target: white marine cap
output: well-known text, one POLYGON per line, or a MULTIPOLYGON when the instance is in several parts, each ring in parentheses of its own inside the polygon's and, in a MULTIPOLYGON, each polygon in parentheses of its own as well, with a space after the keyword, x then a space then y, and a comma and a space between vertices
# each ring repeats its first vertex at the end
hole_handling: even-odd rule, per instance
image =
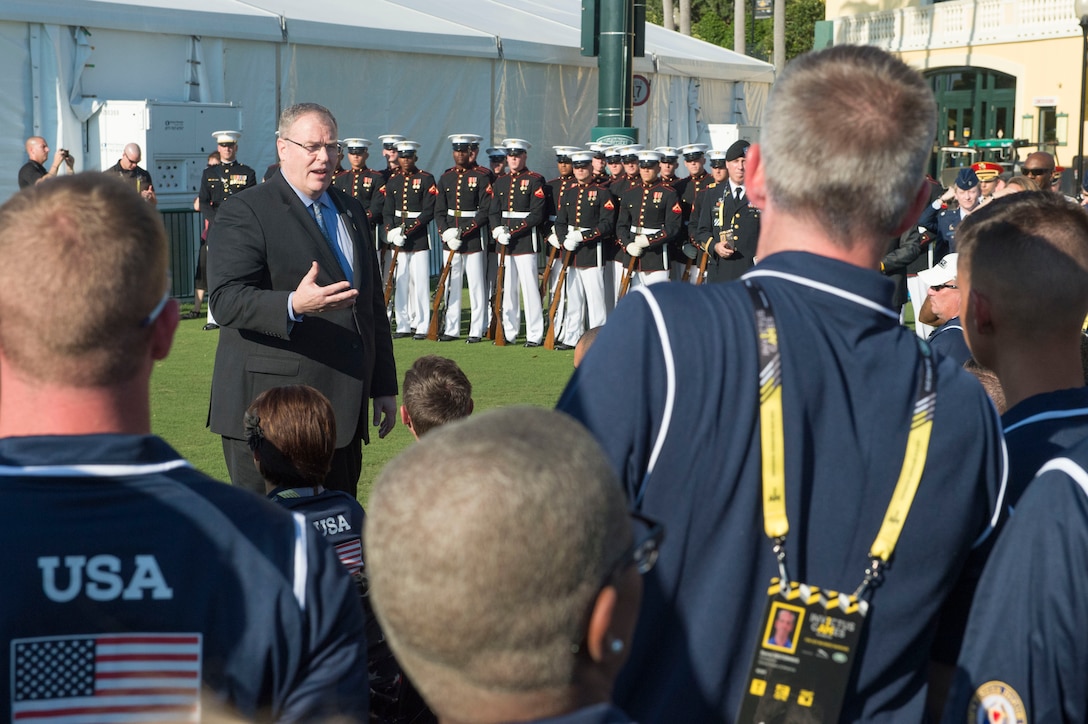
POLYGON ((579 163, 591 163, 594 157, 594 153, 590 150, 579 150, 579 151, 571 153, 570 157, 572 163, 576 164, 579 163))
POLYGON ((396 143, 396 149, 399 154, 415 154, 421 148, 421 144, 417 142, 407 140, 403 140, 396 143))
POLYGON ((506 138, 500 143, 507 151, 516 150, 528 151, 532 147, 530 143, 524 139, 512 138, 506 138))
POLYGON ((670 158, 677 159, 679 156, 679 152, 675 147, 667 146, 660 146, 653 149, 661 154, 663 158, 670 158))
POLYGON ((558 158, 570 157, 574 153, 578 152, 582 150, 580 147, 570 146, 553 146, 553 150, 558 158))
POLYGON ((727 160, 727 152, 719 150, 711 150, 706 153, 706 157, 709 161, 712 168, 724 168, 727 160))
POLYGON ((640 150, 637 155, 640 163, 647 162, 652 162, 659 163, 662 157, 661 153, 655 150, 640 150))
POLYGON ((586 148, 598 157, 604 157, 609 147, 598 142, 591 142, 586 144, 586 148))
POLYGON ((362 149, 367 150, 371 144, 370 140, 363 138, 348 138, 341 141, 341 145, 349 151, 352 149, 362 149))
POLYGON ((624 147, 620 145, 612 145, 605 148, 606 158, 619 158, 621 155, 620 151, 624 147))
POLYGON ((698 154, 705 154, 709 147, 705 144, 696 143, 694 144, 689 144, 681 147, 677 150, 686 157, 686 156, 698 154))
POLYGON ((405 136, 394 134, 385 134, 378 137, 382 143, 384 148, 387 150, 394 148, 398 142, 405 140, 405 136))
POLYGON ((474 134, 453 134, 448 136, 449 140, 454 147, 454 150, 465 150, 463 149, 457 149, 456 146, 470 146, 475 143, 479 142, 480 137, 474 134))
POLYGON ((621 156, 625 158, 636 156, 645 149, 645 146, 641 144, 633 144, 622 146, 618 149, 621 156))
POLYGON ((237 143, 238 139, 240 138, 241 132, 232 130, 219 130, 221 131, 216 131, 211 134, 216 140, 218 144, 233 143, 237 143))

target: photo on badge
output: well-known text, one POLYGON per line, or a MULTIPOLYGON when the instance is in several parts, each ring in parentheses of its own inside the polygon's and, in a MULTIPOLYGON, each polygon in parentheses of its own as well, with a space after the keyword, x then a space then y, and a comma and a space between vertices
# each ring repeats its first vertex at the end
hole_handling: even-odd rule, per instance
POLYGON ((763 639, 763 647, 774 650, 792 654, 795 652, 802 621, 805 613, 804 608, 779 602, 773 602, 763 639))

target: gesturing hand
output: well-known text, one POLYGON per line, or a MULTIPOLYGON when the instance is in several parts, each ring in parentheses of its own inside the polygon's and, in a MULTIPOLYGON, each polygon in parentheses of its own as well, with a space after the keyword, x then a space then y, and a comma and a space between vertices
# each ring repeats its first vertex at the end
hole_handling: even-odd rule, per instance
POLYGON ((320 268, 315 260, 311 265, 310 269, 300 282, 292 298, 292 306, 296 315, 315 314, 350 307, 358 296, 358 290, 351 288, 350 283, 346 281, 335 282, 326 286, 320 286, 315 282, 320 268))

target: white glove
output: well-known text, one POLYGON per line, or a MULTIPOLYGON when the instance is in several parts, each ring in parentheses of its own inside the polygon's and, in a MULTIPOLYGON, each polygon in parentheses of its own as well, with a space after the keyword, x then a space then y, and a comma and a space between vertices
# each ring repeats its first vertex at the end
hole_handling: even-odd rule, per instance
POLYGON ((585 233, 579 230, 575 229, 571 229, 566 236, 567 240, 574 239, 576 243, 580 243, 585 240, 585 233))
POLYGON ((555 231, 552 231, 547 238, 548 243, 558 250, 562 246, 555 231))
POLYGON ((626 247, 626 252, 631 256, 635 257, 639 257, 643 254, 645 247, 639 246, 637 242, 630 242, 626 247))
POLYGON ((395 227, 387 232, 387 241, 392 244, 398 247, 403 247, 405 243, 405 239, 404 232, 402 227, 395 227))
POLYGON ((573 232, 565 238, 563 245, 564 248, 569 251, 575 251, 581 242, 581 236, 580 232, 573 232))
POLYGON ((505 225, 500 225, 491 230, 492 236, 497 242, 504 234, 507 238, 507 242, 504 243, 509 243, 509 230, 505 225))
POLYGON ((459 239, 460 235, 459 229, 455 227, 450 227, 441 233, 442 240, 448 244, 454 240, 459 239))
POLYGON ((637 244, 639 247, 644 248, 649 247, 650 243, 647 236, 644 234, 638 234, 635 238, 633 243, 637 244))
POLYGON ((459 250, 463 243, 460 238, 455 237, 446 242, 447 246, 451 251, 455 251, 459 250))
POLYGON ((501 227, 504 232, 496 237, 497 242, 502 245, 509 245, 511 239, 510 235, 508 231, 506 231, 505 227, 501 227))

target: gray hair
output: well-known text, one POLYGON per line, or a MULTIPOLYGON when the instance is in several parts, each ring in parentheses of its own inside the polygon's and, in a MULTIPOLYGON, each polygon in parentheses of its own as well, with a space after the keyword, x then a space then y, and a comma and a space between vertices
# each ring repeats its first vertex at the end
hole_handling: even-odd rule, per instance
POLYGON ((850 247, 859 235, 883 239, 891 237, 903 221, 923 182, 925 165, 936 135, 936 107, 933 95, 923 78, 906 64, 880 49, 866 46, 837 46, 793 59, 775 84, 767 105, 760 145, 769 197, 776 206, 788 212, 813 218, 835 242, 850 247))
POLYGON ((335 118, 329 109, 317 103, 298 103, 285 108, 280 115, 278 123, 277 132, 280 137, 284 137, 294 123, 303 116, 311 114, 317 114, 322 116, 335 128, 339 128, 335 118))
POLYGON ((467 720, 482 694, 530 692, 573 685, 578 658, 571 648, 584 640, 590 609, 608 573, 632 538, 622 490, 604 454, 586 429, 564 413, 536 408, 512 406, 437 427, 388 464, 377 479, 369 501, 365 545, 373 605, 394 653, 432 708, 441 715, 467 720))

